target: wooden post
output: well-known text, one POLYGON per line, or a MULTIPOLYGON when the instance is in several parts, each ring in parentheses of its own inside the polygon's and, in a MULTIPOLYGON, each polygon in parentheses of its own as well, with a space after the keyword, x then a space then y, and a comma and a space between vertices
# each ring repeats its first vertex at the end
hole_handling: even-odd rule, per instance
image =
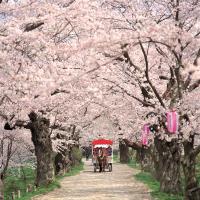
POLYGON ((26 188, 26 193, 30 192, 29 191, 28 185, 26 188))
POLYGON ((21 191, 19 189, 17 192, 17 198, 21 198, 21 191))
POLYGON ((66 168, 64 166, 63 171, 64 176, 66 173, 66 168))
POLYGON ((10 193, 12 194, 12 200, 15 200, 15 193, 14 192, 10 193))
POLYGON ((32 192, 34 188, 33 189, 33 185, 29 184, 28 186, 29 190, 29 192, 32 192))

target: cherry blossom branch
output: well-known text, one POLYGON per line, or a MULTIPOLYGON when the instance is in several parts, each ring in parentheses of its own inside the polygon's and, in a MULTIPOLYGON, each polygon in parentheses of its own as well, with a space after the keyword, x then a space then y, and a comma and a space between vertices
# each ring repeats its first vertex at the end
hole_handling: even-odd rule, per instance
POLYGON ((40 26, 44 25, 44 22, 39 21, 37 22, 29 23, 25 25, 24 32, 28 32, 40 27, 40 26))
POLYGON ((184 90, 186 90, 189 86, 190 85, 192 78, 191 80, 191 75, 190 73, 184 83, 184 90))
POLYGON ((12 103, 15 104, 16 104, 8 95, 4 95, 0 101, 0 105, 2 105, 5 100, 7 100, 12 103))
POLYGON ((164 14, 155 22, 158 24, 172 17, 172 14, 171 14, 167 16, 164 14))
POLYGON ((188 91, 190 92, 194 90, 195 89, 200 86, 200 79, 196 81, 196 82, 189 86, 188 91))
POLYGON ((200 56, 200 48, 199 48, 195 59, 193 64, 196 66, 197 66, 197 62, 200 56))
MULTIPOLYGON (((134 73, 128 68, 127 70, 123 70, 124 73, 128 76, 132 78, 137 80, 139 87, 144 98, 145 103, 146 102, 145 98, 150 98, 148 99, 152 98, 151 96, 146 89, 142 86, 140 81, 138 77, 134 77, 132 74, 134 73), (128 73, 129 70, 131 74, 128 73)), ((122 52, 124 52, 123 55, 126 59, 126 63, 127 61, 131 67, 132 65, 136 71, 137 70, 141 72, 142 72, 140 68, 132 62, 131 57, 130 59, 129 53, 126 49, 125 51, 122 52)), ((133 85, 135 86, 137 85, 132 82, 129 82, 133 85)), ((124 45, 122 46, 125 47, 128 45, 126 44, 124 45)), ((125 60, 121 60, 119 61, 123 61, 125 60)), ((119 58, 116 59, 119 60, 119 58)))
POLYGON ((69 94, 70 92, 66 90, 62 89, 56 89, 55 91, 51 93, 51 96, 61 93, 64 93, 69 94))
POLYGON ((166 108, 164 103, 158 92, 152 83, 149 77, 149 69, 148 58, 143 46, 141 41, 139 41, 140 46, 144 57, 146 69, 145 72, 145 74, 147 81, 152 89, 155 95, 159 101, 162 106, 162 107, 166 108))
POLYGON ((68 7, 76 1, 77 0, 71 0, 69 1, 62 6, 64 7, 68 7))
POLYGON ((148 107, 152 107, 155 108, 155 105, 152 104, 148 102, 144 101, 128 92, 128 91, 115 82, 106 78, 101 78, 104 80, 109 82, 113 84, 117 87, 119 88, 127 95, 138 101, 143 105, 148 107))
POLYGON ((4 114, 1 112, 0 113, 0 118, 1 116, 4 120, 8 120, 8 117, 4 114))
POLYGON ((63 31, 64 31, 67 26, 68 26, 69 22, 67 23, 62 27, 62 25, 60 25, 59 30, 58 30, 53 34, 52 38, 56 37, 58 35, 63 31))
POLYGON ((131 66, 132 66, 137 70, 141 72, 141 70, 138 66, 133 63, 131 59, 127 50, 123 50, 123 55, 127 60, 127 61, 130 65, 131 66))
POLYGON ((127 146, 132 148, 136 150, 140 150, 142 147, 143 146, 134 142, 132 142, 127 139, 123 139, 123 140, 127 146))
POLYGON ((4 129, 7 130, 13 130, 17 128, 17 127, 22 128, 30 129, 29 123, 26 121, 17 120, 13 126, 10 125, 9 122, 6 122, 4 126, 4 129))
POLYGON ((149 38, 149 42, 162 45, 166 47, 167 47, 168 50, 173 54, 177 61, 180 67, 181 65, 182 67, 181 61, 175 50, 174 49, 173 50, 171 46, 165 43, 160 41, 154 40, 151 38, 149 38))

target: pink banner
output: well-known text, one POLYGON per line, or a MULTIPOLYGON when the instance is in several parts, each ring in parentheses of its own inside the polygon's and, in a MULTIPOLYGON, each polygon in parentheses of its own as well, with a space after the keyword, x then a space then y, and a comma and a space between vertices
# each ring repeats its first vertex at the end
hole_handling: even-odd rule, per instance
POLYGON ((150 131, 148 123, 147 125, 146 123, 143 127, 142 135, 141 140, 142 145, 146 145, 144 146, 148 145, 148 138, 150 131))
POLYGON ((178 120, 178 115, 176 111, 170 111, 172 112, 167 112, 167 128, 170 133, 176 133, 178 130, 178 122, 179 118, 178 120))

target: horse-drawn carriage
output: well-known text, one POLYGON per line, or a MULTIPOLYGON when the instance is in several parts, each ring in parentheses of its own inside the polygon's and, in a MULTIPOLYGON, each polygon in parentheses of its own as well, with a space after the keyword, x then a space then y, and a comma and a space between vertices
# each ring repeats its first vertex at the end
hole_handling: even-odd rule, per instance
POLYGON ((93 140, 92 145, 92 159, 94 167, 94 172, 96 172, 98 168, 99 170, 99 172, 105 171, 105 169, 108 169, 110 173, 112 171, 113 155, 113 151, 112 146, 113 142, 110 140, 100 139, 98 140, 93 140))

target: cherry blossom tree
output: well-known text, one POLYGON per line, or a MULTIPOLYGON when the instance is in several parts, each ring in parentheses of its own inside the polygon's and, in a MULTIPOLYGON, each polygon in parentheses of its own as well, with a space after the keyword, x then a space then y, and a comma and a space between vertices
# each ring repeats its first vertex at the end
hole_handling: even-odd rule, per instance
MULTIPOLYGON (((162 116, 168 110, 174 107, 178 108, 184 96, 189 94, 199 86, 199 80, 198 76, 199 72, 198 60, 199 56, 199 1, 193 1, 189 2, 183 1, 165 1, 160 2, 156 1, 144 2, 141 1, 137 6, 143 8, 139 16, 128 15, 136 6, 129 7, 125 2, 108 3, 112 9, 116 10, 124 17, 124 21, 114 20, 118 22, 118 29, 122 28, 125 32, 129 32, 129 36, 121 38, 112 43, 109 48, 105 44, 104 51, 104 56, 115 61, 106 69, 107 74, 103 72, 100 78, 106 81, 110 84, 114 86, 114 89, 138 101, 141 105, 149 108, 161 116, 157 120, 158 127, 160 127, 158 135, 154 138, 159 142, 157 148, 161 152, 160 159, 166 162, 165 166, 169 169, 162 175, 161 184, 161 190, 175 193, 180 190, 180 159, 181 147, 179 140, 181 137, 182 142, 190 139, 192 133, 187 134, 188 130, 183 136, 180 126, 179 134, 174 137, 167 132, 162 116), (124 26, 126 23, 135 27, 131 29, 124 26), (164 159, 164 154, 168 154, 167 158, 171 157, 172 159, 164 159), (173 184, 168 182, 170 176, 173 184), (131 21, 135 23, 127 23, 131 21)), ((186 190, 195 185, 190 183, 186 190)), ((180 109, 179 113, 184 120, 184 114, 182 115, 180 109)), ((113 26, 112 30, 117 28, 113 26)))

